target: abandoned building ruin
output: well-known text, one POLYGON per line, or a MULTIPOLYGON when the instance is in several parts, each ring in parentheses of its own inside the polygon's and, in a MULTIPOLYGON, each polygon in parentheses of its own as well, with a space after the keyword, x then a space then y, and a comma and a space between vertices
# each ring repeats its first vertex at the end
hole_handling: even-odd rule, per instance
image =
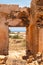
POLYGON ((43 0, 32 0, 31 3, 31 4, 30 8, 26 7, 24 7, 22 8, 17 5, 10 5, 4 4, 0 4, 0 54, 7 55, 8 54, 9 46, 9 38, 8 40, 9 36, 9 26, 12 27, 26 27, 26 46, 27 52, 29 50, 33 52, 35 54, 39 52, 41 52, 42 54, 43 50, 43 0))

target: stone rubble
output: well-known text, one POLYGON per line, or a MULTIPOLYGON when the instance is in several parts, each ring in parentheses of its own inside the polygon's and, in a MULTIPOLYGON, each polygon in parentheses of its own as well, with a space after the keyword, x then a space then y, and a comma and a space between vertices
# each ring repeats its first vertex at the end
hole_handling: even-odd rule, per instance
POLYGON ((36 53, 36 58, 35 58, 32 56, 28 57, 30 58, 28 59, 27 60, 28 65, 43 65, 43 54, 39 53, 37 55, 36 53), (34 58, 34 59, 33 60, 33 58, 34 58))
MULTIPOLYGON (((0 63, 0 65, 43 65, 43 55, 39 53, 39 54, 36 54, 36 58, 33 57, 33 55, 29 56, 27 60, 24 60, 22 58, 23 55, 21 55, 22 54, 21 51, 15 52, 15 53, 10 52, 10 55, 8 55, 8 58, 6 56, 0 55, 0 61, 2 62, 0 63), (7 60, 6 63, 5 63, 5 60, 7 58, 7 60), (4 61, 1 61, 3 59, 4 61), (12 53, 12 54, 11 53, 12 53), (19 54, 18 53, 19 53, 19 54), (13 55, 12 55, 13 54, 13 55), (5 63, 5 64, 4 63, 5 63)), ((26 52, 24 51, 24 52, 26 52)), ((23 52, 23 51, 22 51, 23 52)))
POLYGON ((0 55, 0 64, 5 64, 6 63, 7 57, 3 55, 0 55))
MULTIPOLYGON (((35 59, 33 56, 34 55, 28 56, 30 57, 26 60, 23 60, 22 57, 22 55, 18 54, 18 53, 17 51, 17 56, 13 56, 15 55, 14 53, 11 58, 11 55, 9 55, 7 61, 6 60, 6 65, 43 65, 42 57, 41 56, 42 54, 37 55, 39 54, 37 54, 35 59), (40 61, 40 59, 41 59, 41 60, 40 61)), ((20 50, 19 52, 21 53, 20 50)))
POLYGON ((24 55, 25 55, 25 51, 23 49, 21 53, 21 50, 17 51, 13 51, 13 54, 11 50, 9 54, 6 58, 6 56, 0 55, 0 65, 43 65, 43 54, 38 53, 37 55, 36 53, 36 58, 33 57, 33 55, 30 55, 27 60, 25 60, 22 58, 23 54, 22 52, 24 51, 24 55), (7 58, 7 62, 6 60, 7 58))

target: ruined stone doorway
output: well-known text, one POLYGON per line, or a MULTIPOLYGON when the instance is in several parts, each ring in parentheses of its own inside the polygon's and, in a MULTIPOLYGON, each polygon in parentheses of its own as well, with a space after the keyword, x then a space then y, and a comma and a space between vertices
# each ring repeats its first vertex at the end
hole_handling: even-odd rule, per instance
POLYGON ((16 55, 15 53, 16 51, 17 55, 20 54, 25 55, 26 53, 26 27, 9 27, 9 54, 12 53, 16 55))

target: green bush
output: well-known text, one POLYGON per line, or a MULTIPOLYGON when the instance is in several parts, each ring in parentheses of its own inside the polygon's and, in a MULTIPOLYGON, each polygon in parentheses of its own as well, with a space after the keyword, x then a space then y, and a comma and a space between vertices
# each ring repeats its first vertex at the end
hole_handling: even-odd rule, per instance
POLYGON ((9 34, 9 38, 16 39, 22 39, 22 37, 17 35, 12 36, 10 35, 9 34))

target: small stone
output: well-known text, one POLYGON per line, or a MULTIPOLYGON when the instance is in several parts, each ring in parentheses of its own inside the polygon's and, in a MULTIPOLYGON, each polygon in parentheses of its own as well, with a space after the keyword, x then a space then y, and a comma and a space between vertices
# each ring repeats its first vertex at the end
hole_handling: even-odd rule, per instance
POLYGON ((34 59, 35 58, 31 55, 31 57, 30 55, 28 60, 27 58, 27 63, 31 63, 34 59))
POLYGON ((28 65, 35 65, 33 63, 29 63, 28 65))
POLYGON ((7 58, 6 56, 2 55, 0 55, 0 64, 4 64, 6 62, 7 58))
POLYGON ((41 53, 39 51, 36 55, 36 57, 41 56, 41 53))
POLYGON ((31 62, 35 65, 39 65, 37 61, 35 61, 31 62))

